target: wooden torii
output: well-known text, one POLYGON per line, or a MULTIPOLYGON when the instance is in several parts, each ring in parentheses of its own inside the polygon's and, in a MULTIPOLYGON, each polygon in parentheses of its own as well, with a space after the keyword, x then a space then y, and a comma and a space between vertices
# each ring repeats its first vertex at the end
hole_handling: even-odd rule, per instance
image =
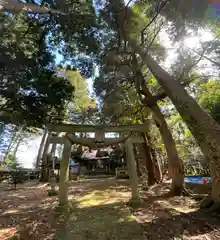
MULTIPOLYGON (((132 136, 132 132, 141 133, 146 132, 148 128, 149 124, 145 123, 146 124, 126 125, 117 126, 101 125, 86 125, 64 124, 53 124, 47 125, 43 136, 41 145, 39 150, 37 163, 43 154, 43 160, 46 159, 48 151, 50 144, 54 145, 59 144, 63 144, 64 146, 62 155, 62 159, 60 165, 60 172, 59 195, 59 205, 66 205, 68 202, 68 192, 69 172, 69 168, 71 153, 71 149, 73 144, 79 144, 88 146, 92 148, 99 148, 117 144, 123 143, 125 147, 126 155, 131 182, 132 196, 131 201, 135 202, 139 202, 140 200, 138 189, 138 178, 136 168, 136 163, 132 144, 137 143, 143 143, 144 141, 143 137, 139 136, 132 136), (95 133, 95 138, 76 137, 73 133, 77 133, 85 132, 83 133, 95 133), (115 132, 123 134, 123 135, 117 138, 105 138, 105 134, 110 132, 115 132), (58 134, 57 136, 53 136, 52 132, 58 134), (62 137, 58 135, 64 133, 62 137)), ((52 151, 54 151, 55 147, 52 147, 52 151)))

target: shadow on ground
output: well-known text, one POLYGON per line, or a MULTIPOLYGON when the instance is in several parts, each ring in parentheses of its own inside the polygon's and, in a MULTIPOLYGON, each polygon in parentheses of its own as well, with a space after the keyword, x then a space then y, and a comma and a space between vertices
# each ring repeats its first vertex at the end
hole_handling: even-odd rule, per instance
POLYGON ((47 189, 46 185, 42 187, 35 184, 33 187, 27 187, 25 184, 24 188, 12 191, 0 192, 0 239, 8 239, 14 235, 18 234, 21 240, 38 240, 53 239, 52 236, 54 236, 59 225, 59 218, 58 220, 54 213, 54 208, 57 204, 57 197, 47 197, 47 189))
POLYGON ((96 240, 94 239, 101 240, 140 240, 144 239, 142 231, 140 225, 136 221, 135 217, 131 215, 127 208, 123 204, 117 203, 113 203, 100 206, 85 207, 81 208, 76 208, 74 213, 71 216, 67 224, 65 229, 61 231, 58 235, 58 240, 70 240, 74 239, 81 240, 96 240))
POLYGON ((167 210, 167 215, 161 216, 156 218, 150 222, 142 223, 143 228, 147 239, 169 240, 178 239, 194 239, 201 240, 210 239, 214 240, 220 239, 220 233, 219 229, 220 227, 219 220, 215 219, 211 219, 205 214, 198 211, 186 213, 181 213, 177 212, 175 213, 171 208, 171 211, 167 210))
MULTIPOLYGON (((169 189, 166 184, 162 184, 157 186, 153 186, 150 190, 142 193, 142 198, 144 201, 141 207, 137 209, 133 209, 133 212, 139 221, 145 233, 146 239, 159 240, 171 240, 175 239, 192 240, 214 240, 220 239, 220 223, 219 219, 216 215, 212 215, 199 211, 198 206, 198 202, 191 198, 182 196, 178 197, 170 197, 167 193, 169 189), (162 191, 157 191, 159 187, 162 191)), ((198 187, 196 190, 197 193, 208 193, 204 190, 204 186, 202 189, 198 187)))
POLYGON ((58 233, 58 240, 70 240, 74 239, 81 240, 119 240, 143 240, 144 238, 143 232, 135 217, 131 213, 129 209, 126 205, 127 202, 130 197, 130 193, 128 187, 122 183, 117 182, 114 180, 107 180, 102 183, 98 181, 93 185, 85 189, 88 192, 83 195, 77 196, 71 201, 72 205, 71 207, 72 213, 64 229, 58 233))

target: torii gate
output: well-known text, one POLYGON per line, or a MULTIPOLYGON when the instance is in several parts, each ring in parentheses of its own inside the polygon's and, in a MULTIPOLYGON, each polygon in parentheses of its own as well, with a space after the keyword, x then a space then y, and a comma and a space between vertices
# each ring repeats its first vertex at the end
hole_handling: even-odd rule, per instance
POLYGON ((64 124, 51 124, 47 126, 47 130, 44 135, 42 141, 45 141, 45 144, 41 144, 38 155, 38 163, 41 156, 42 151, 43 153, 43 159, 45 159, 50 145, 63 144, 64 146, 62 155, 62 159, 60 165, 60 172, 59 195, 59 205, 66 205, 68 202, 68 193, 69 171, 69 160, 71 156, 71 149, 73 144, 79 144, 88 146, 94 148, 99 148, 108 146, 120 143, 123 143, 125 147, 127 161, 128 165, 128 169, 130 174, 130 182, 132 191, 132 195, 131 202, 139 202, 140 200, 138 189, 138 178, 136 168, 136 164, 135 157, 133 151, 132 144, 137 143, 143 143, 144 141, 143 137, 139 136, 132 136, 131 133, 133 132, 142 133, 147 131, 149 124, 145 123, 146 124, 126 125, 117 126, 101 125, 86 125, 64 124), (77 137, 72 134, 78 132, 95 133, 95 138, 87 138, 77 137), (120 138, 105 138, 105 133, 109 132, 115 132, 123 134, 120 138), (52 136, 52 132, 59 133, 67 133, 61 137, 56 136, 52 136), (45 146, 43 151, 43 145, 45 146))

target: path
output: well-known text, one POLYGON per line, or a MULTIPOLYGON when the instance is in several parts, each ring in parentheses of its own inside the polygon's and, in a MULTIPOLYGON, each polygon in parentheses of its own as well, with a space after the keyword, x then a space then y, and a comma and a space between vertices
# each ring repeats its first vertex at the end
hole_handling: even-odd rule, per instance
POLYGON ((68 221, 65 228, 59 233, 58 238, 60 240, 70 240, 74 239, 81 240, 128 240, 144 240, 142 229, 126 205, 126 203, 130 197, 130 195, 125 186, 116 183, 115 179, 104 179, 106 180, 97 179, 89 183, 85 180, 82 184, 82 188, 76 195, 72 201, 73 207, 73 212, 68 221))

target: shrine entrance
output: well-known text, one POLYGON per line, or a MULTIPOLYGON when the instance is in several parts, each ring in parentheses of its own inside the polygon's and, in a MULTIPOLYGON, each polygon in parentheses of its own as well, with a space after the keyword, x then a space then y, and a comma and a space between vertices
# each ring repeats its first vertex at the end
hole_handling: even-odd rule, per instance
POLYGON ((41 148, 39 151, 37 162, 39 162, 39 158, 41 158, 41 152, 42 156, 43 162, 46 162, 47 157, 50 145, 52 144, 51 153, 55 151, 57 144, 61 144, 64 146, 63 149, 62 158, 60 164, 59 198, 59 205, 66 205, 68 202, 68 192, 69 172, 71 152, 73 144, 78 144, 82 145, 87 146, 92 149, 97 149, 107 147, 113 145, 122 144, 125 149, 126 160, 129 173, 130 182, 132 191, 132 196, 131 200, 136 202, 140 200, 138 189, 138 178, 136 168, 136 163, 133 148, 133 143, 143 143, 144 141, 142 133, 146 132, 148 128, 148 124, 126 125, 117 126, 101 125, 85 125, 63 124, 52 124, 47 126, 47 128, 45 131, 45 135, 42 140, 46 142, 41 144, 41 148), (104 135, 107 133, 117 133, 119 137, 108 138, 104 135), (88 134, 93 134, 95 138, 88 137, 88 134))

